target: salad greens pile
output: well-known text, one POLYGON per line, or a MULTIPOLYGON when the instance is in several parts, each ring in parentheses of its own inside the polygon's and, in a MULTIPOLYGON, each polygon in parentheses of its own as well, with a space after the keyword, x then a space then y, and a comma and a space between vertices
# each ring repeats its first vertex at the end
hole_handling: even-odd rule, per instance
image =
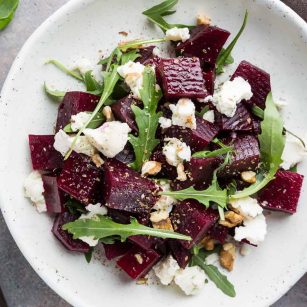
POLYGON ((0 0, 0 30, 4 29, 12 20, 14 17, 14 15, 19 3, 19 0, 0 0))

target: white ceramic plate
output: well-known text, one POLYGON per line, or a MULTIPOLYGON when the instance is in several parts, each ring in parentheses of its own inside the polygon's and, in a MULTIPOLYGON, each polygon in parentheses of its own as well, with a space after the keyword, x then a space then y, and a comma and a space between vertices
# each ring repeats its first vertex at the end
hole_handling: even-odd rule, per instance
MULTIPOLYGON (((42 64, 49 58, 56 58, 68 64, 77 56, 85 56, 96 62, 100 50, 107 54, 121 38, 118 31, 129 31, 129 38, 161 37, 161 32, 147 23, 141 12, 159 1, 131 0, 99 0, 95 1, 75 0, 69 2, 44 23, 30 38, 18 56, 10 72, 2 91, 0 123, 1 130, 0 183, 1 208, 9 228, 21 251, 42 279, 55 291, 74 306, 101 306, 105 304, 116 307, 124 305, 135 306, 171 306, 182 307, 187 305, 226 306, 263 306, 271 304, 287 291, 307 270, 307 205, 307 194, 303 191, 297 215, 291 216, 273 214, 268 217, 268 239, 248 257, 239 258, 230 277, 236 288, 237 298, 225 297, 211 282, 199 296, 185 297, 172 288, 164 288, 157 286, 138 286, 112 267, 103 265, 96 259, 88 266, 83 256, 67 252, 51 234, 52 219, 45 215, 39 215, 24 197, 22 187, 24 178, 31 170, 27 140, 28 133, 45 134, 52 133, 57 107, 43 94, 42 85, 45 80, 61 89, 74 89, 83 87, 53 68, 42 64)), ((290 104, 285 112, 288 127, 297 132, 307 131, 306 112, 307 90, 307 24, 280 1, 258 0, 243 1, 221 0, 181 0, 177 14, 172 18, 179 22, 193 23, 196 13, 204 12, 213 18, 214 23, 235 33, 240 28, 245 8, 250 11, 250 21, 234 53, 237 63, 245 58, 271 73, 275 99, 284 99, 290 104)), ((306 165, 302 164, 299 171, 306 174, 306 165)))

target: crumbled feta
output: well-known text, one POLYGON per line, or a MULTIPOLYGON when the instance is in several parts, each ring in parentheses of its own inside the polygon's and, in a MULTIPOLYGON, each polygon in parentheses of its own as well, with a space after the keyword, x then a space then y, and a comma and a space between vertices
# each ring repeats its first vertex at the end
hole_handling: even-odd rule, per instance
POLYGON ((165 39, 171 41, 180 41, 184 42, 190 38, 189 28, 180 28, 174 27, 166 31, 165 35, 165 39))
POLYGON ((142 176, 149 175, 155 175, 161 171, 162 165, 160 162, 154 161, 147 161, 143 163, 141 171, 142 176))
POLYGON ((163 148, 163 153, 165 156, 168 163, 173 166, 177 166, 184 161, 190 161, 191 157, 191 150, 189 146, 185 143, 176 138, 167 138, 164 140, 168 142, 163 148))
POLYGON ((44 193, 44 189, 43 182, 41 174, 37 171, 32 171, 25 180, 24 184, 25 196, 31 199, 32 202, 35 206, 38 212, 43 212, 47 211, 47 209, 43 193, 44 193))
POLYGON ((184 269, 180 269, 176 274, 174 280, 175 284, 179 286, 183 292, 187 295, 193 295, 198 293, 200 289, 204 288, 206 278, 206 274, 204 272, 200 267, 196 266, 191 266, 193 267, 187 267, 184 269))
MULTIPOLYGON (((73 135, 69 135, 62 130, 60 130, 56 133, 55 137, 54 148, 58 151, 64 156, 67 153, 71 146, 73 142, 75 136, 73 135)), ((77 140, 73 150, 78 153, 83 154, 90 156, 93 156, 96 152, 96 150, 91 144, 85 136, 80 136, 77 140)))
POLYGON ((128 61, 127 63, 117 68, 117 71, 120 76, 124 78, 126 83, 130 88, 134 97, 135 98, 140 99, 140 92, 139 92, 142 87, 143 83, 143 75, 145 67, 145 66, 138 62, 136 62, 128 61))
POLYGON ((180 98, 176 105, 172 104, 168 105, 173 114, 172 115, 172 124, 178 126, 187 127, 191 129, 196 129, 195 107, 194 103, 189 99, 187 98, 180 98))
POLYGON ((80 130, 89 120, 91 116, 92 115, 88 112, 81 112, 79 113, 71 116, 71 130, 75 132, 80 130))
POLYGON ((283 169, 288 170, 292 167, 296 165, 298 163, 303 161, 307 154, 307 150, 299 140, 287 134, 286 137, 286 141, 284 150, 282 156, 283 164, 282 162, 281 166, 283 169))
POLYGON ((265 218, 263 214, 260 214, 253 219, 247 219, 243 221, 243 226, 242 226, 235 228, 235 234, 234 239, 238 241, 242 241, 244 239, 248 240, 251 244, 253 244, 257 245, 264 240, 267 233, 267 227, 265 218))
POLYGON ((160 127, 163 129, 167 129, 167 128, 171 127, 172 123, 171 119, 166 118, 164 117, 160 117, 159 120, 160 127))
POLYGON ((215 115, 213 110, 211 110, 207 111, 205 114, 204 112, 203 119, 211 123, 214 123, 215 119, 215 115))
POLYGON ((155 274, 163 285, 168 285, 172 282, 175 277, 176 273, 180 270, 180 268, 176 260, 170 255, 168 257, 161 261, 156 265, 153 268, 155 274))
POLYGON ((94 129, 85 129, 84 134, 88 139, 91 144, 105 156, 109 158, 113 158, 120 152, 123 150, 128 140, 128 135, 131 130, 126 123, 122 123, 118 121, 105 122, 100 128, 94 129))
POLYGON ((237 104, 244 100, 250 100, 253 95, 250 84, 241 77, 236 77, 234 80, 225 82, 218 91, 214 93, 213 99, 213 103, 216 107, 219 112, 229 117, 233 117, 235 113, 237 108, 237 104))
POLYGON ((262 207, 259 205, 257 200, 253 198, 249 197, 244 197, 246 198, 242 198, 230 201, 231 206, 236 209, 238 209, 241 215, 248 219, 254 218, 258 215, 262 213, 263 211, 262 207))

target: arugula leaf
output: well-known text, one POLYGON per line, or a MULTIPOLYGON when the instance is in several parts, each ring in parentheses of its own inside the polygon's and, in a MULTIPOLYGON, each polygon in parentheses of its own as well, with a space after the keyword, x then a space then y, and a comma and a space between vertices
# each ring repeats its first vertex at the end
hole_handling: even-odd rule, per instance
POLYGON ((214 282, 217 287, 225 294, 231 297, 235 297, 236 293, 233 284, 228 281, 227 277, 220 272, 219 271, 214 265, 209 265, 205 263, 205 258, 203 255, 202 257, 200 253, 197 255, 193 255, 192 258, 191 263, 192 265, 196 265, 203 269, 206 274, 212 282, 214 282))
POLYGON ((163 238, 168 238, 184 240, 191 240, 191 237, 174 232, 173 231, 157 229, 145 226, 141 224, 134 218, 131 219, 130 224, 120 224, 113 221, 110 217, 98 215, 94 218, 90 219, 79 219, 69 223, 62 226, 63 230, 66 230, 72 234, 74 239, 79 238, 83 236, 92 236, 96 239, 100 239, 107 238, 113 236, 119 236, 122 242, 126 240, 129 236, 136 235, 142 235, 158 237, 163 238))
POLYGON ((130 133, 129 140, 133 147, 135 154, 135 160, 132 166, 137 170, 140 170, 144 162, 148 160, 153 150, 159 143, 159 139, 156 139, 156 129, 157 131, 159 117, 161 117, 161 112, 156 113, 158 103, 162 96, 161 90, 156 88, 156 79, 155 74, 151 67, 146 67, 144 71, 143 83, 143 87, 140 91, 141 100, 143 101, 144 109, 140 109, 140 108, 132 104, 132 110, 134 113, 139 132, 138 136, 131 135, 130 133))
POLYGON ((242 191, 235 194, 230 197, 232 199, 237 199, 245 197, 252 195, 256 193, 264 187, 272 180, 273 180, 276 173, 277 172, 282 161, 281 157, 284 149, 285 143, 285 137, 283 133, 283 122, 281 117, 275 105, 273 100, 272 93, 269 93, 266 100, 266 107, 264 111, 264 118, 261 124, 261 134, 258 136, 260 144, 261 161, 265 169, 265 172, 262 178, 255 183, 250 186, 242 191))
POLYGON ((91 261, 94 249, 93 248, 89 248, 91 249, 86 253, 84 253, 86 261, 88 262, 86 263, 90 263, 91 261))
POLYGON ((222 49, 217 59, 216 66, 216 73, 219 74, 223 73, 224 71, 223 67, 226 65, 231 64, 233 63, 233 59, 231 55, 231 53, 233 49, 241 35, 245 28, 248 20, 248 11, 246 10, 244 18, 243 23, 238 33, 233 40, 226 49, 222 49))
POLYGON ((165 42, 167 40, 164 38, 160 38, 156 39, 138 40, 128 41, 130 42, 124 42, 120 43, 118 47, 121 51, 125 52, 129 49, 138 49, 144 45, 149 44, 157 43, 161 42, 165 42))
POLYGON ((204 106, 200 112, 195 111, 197 112, 195 113, 199 116, 204 117, 202 116, 210 110, 210 108, 207 104, 206 106, 204 106))
POLYGON ((124 53, 123 54, 121 60, 121 64, 123 65, 130 61, 134 62, 135 60, 141 56, 137 49, 135 49, 128 52, 124 53))
POLYGON ((47 61, 46 64, 52 64, 59 69, 68 75, 69 75, 76 79, 80 81, 84 81, 83 78, 83 76, 76 70, 71 70, 64 65, 58 61, 54 59, 47 61))
POLYGON ((67 201, 64 206, 66 207, 71 214, 76 214, 85 213, 87 212, 84 206, 84 205, 73 199, 71 199, 67 201))
POLYGON ((84 75, 84 81, 86 88, 87 91, 92 93, 96 93, 96 95, 101 95, 101 94, 103 90, 103 86, 93 77, 92 72, 93 71, 87 71, 84 75))
POLYGON ((1 0, 0 3, 0 30, 4 29, 11 21, 13 19, 14 15, 19 3, 19 0, 1 0))
POLYGON ((212 151, 203 151, 197 152, 192 155, 192 157, 197 158, 204 158, 215 157, 231 152, 233 152, 233 147, 227 146, 228 147, 223 147, 223 148, 212 151))
POLYGON ((44 85, 44 89, 46 94, 54 100, 57 101, 61 101, 64 97, 66 93, 67 92, 56 90, 54 90, 49 87, 48 86, 45 81, 44 85))

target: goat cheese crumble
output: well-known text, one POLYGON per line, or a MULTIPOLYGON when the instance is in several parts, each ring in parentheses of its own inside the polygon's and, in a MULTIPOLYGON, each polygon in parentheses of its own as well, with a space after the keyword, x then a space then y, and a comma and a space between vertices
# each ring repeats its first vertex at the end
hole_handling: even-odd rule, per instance
POLYGON ((205 114, 204 112, 203 119, 211 123, 214 123, 215 119, 215 115, 213 110, 211 110, 207 111, 205 114))
POLYGON ((168 105, 173 114, 172 115, 172 124, 175 125, 185 127, 192 129, 196 129, 195 107, 194 103, 189 99, 187 98, 180 98, 176 105, 172 104, 168 105))
POLYGON ((213 99, 213 103, 216 107, 219 112, 229 117, 233 117, 235 113, 237 108, 237 104, 243 100, 247 100, 251 99, 253 95, 250 84, 245 80, 241 77, 237 77, 231 81, 227 81, 223 84, 219 90, 214 93, 213 99))
POLYGON ((99 151, 105 156, 109 158, 113 158, 114 157, 123 150, 125 146, 128 141, 128 135, 131 130, 127 124, 117 121, 105 122, 100 128, 94 129, 85 129, 84 134, 88 139, 89 142, 99 151))
POLYGON ((180 41, 184 42, 190 38, 189 28, 180 28, 174 27, 166 31, 165 35, 165 39, 169 41, 180 41))
POLYGON ((172 124, 172 120, 164 117, 160 117, 159 120, 160 127, 163 129, 167 129, 167 128, 171 127, 172 124))
POLYGON ((176 260, 170 255, 168 257, 161 261, 156 265, 153 268, 155 274, 158 278, 162 285, 169 285, 174 279, 176 274, 180 269, 180 268, 176 260))
POLYGON ((91 116, 92 115, 88 112, 81 112, 79 113, 71 116, 71 128, 73 132, 79 131, 89 120, 91 116))
POLYGON ((163 148, 163 153, 168 163, 173 166, 177 166, 184 161, 190 161, 191 157, 191 150, 189 146, 185 143, 176 138, 167 138, 164 140, 168 142, 163 148))
POLYGON ((239 211, 240 214, 245 218, 250 219, 255 218, 255 217, 263 212, 263 208, 261 207, 256 199, 250 197, 247 197, 239 199, 231 201, 230 202, 231 206, 239 211))
POLYGON ((47 209, 43 193, 44 193, 44 189, 43 182, 41 174, 37 171, 32 171, 25 180, 24 184, 25 196, 29 198, 35 206, 37 210, 40 213, 45 212, 48 210, 47 209))

